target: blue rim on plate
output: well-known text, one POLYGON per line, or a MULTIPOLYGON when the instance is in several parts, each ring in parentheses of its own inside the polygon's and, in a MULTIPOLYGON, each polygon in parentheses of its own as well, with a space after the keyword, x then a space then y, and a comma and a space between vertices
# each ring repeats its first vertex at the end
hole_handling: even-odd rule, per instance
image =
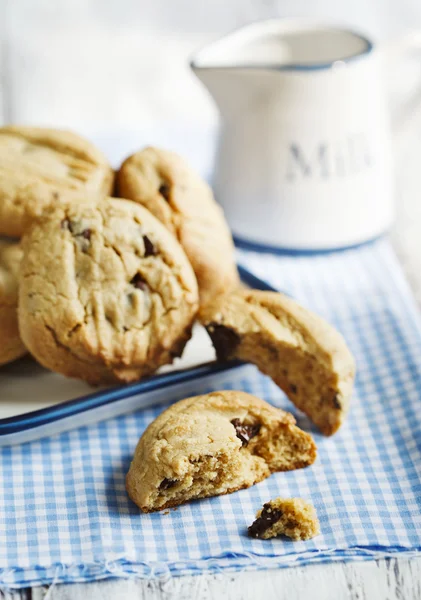
MULTIPOLYGON (((238 361, 231 361, 227 363, 220 363, 213 361, 188 368, 152 376, 136 383, 117 387, 111 389, 90 394, 49 407, 10 417, 0 419, 0 437, 25 431, 35 428, 88 411, 137 395, 164 389, 177 384, 186 383, 209 375, 221 373, 241 366, 245 363, 238 361)), ((238 267, 239 273, 242 281, 252 288, 267 291, 277 291, 273 287, 251 273, 239 264, 238 267)))

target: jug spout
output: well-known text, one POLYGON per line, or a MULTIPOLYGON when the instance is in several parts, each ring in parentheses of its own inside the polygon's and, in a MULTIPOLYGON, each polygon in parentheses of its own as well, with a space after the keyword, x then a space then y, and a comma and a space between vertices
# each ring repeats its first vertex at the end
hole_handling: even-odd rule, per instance
POLYGON ((279 21, 267 21, 250 25, 234 32, 200 50, 192 59, 190 65, 192 70, 210 93, 223 116, 238 114, 247 106, 254 102, 255 91, 261 95, 272 81, 280 65, 288 62, 290 58, 288 44, 284 43, 279 35, 279 21))
POLYGON ((192 61, 191 66, 195 72, 212 69, 222 69, 275 68, 288 63, 291 59, 291 53, 288 41, 283 39, 283 33, 279 28, 284 28, 288 20, 272 20, 250 24, 210 44, 198 52, 192 61))
POLYGON ((249 108, 258 89, 262 90, 262 80, 258 81, 257 74, 243 69, 237 68, 228 69, 217 67, 206 67, 198 66, 192 61, 191 66, 193 71, 208 91, 216 105, 222 118, 226 120, 245 114, 245 111, 249 108))

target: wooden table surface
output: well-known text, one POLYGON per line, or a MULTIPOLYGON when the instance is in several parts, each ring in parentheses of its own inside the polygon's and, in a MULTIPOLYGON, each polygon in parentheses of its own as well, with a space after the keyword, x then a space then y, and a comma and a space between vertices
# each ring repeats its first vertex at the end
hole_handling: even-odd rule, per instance
POLYGON ((270 571, 238 573, 229 575, 206 575, 177 577, 167 581, 153 580, 108 580, 96 583, 60 585, 49 587, 40 587, 13 593, 0 593, 0 598, 4 600, 165 600, 172 598, 179 600, 287 600, 418 600, 421 596, 421 559, 394 559, 367 562, 339 563, 299 567, 293 567, 270 571))

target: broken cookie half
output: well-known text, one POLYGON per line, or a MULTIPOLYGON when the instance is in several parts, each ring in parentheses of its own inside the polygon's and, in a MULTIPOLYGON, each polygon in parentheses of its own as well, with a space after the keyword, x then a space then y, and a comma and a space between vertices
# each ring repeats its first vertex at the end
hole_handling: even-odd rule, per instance
POLYGON ((220 391, 179 401, 163 412, 146 430, 139 441, 126 480, 126 488, 131 499, 146 513, 179 505, 190 500, 230 493, 250 486, 266 478, 273 472, 293 470, 311 465, 315 460, 317 450, 312 437, 297 427, 293 416, 249 394, 238 391, 220 391))
POLYGON ((262 509, 257 512, 256 519, 248 529, 249 536, 261 539, 267 539, 283 535, 295 540, 307 540, 312 538, 320 533, 320 527, 316 512, 312 504, 300 498, 276 498, 276 499, 264 504, 262 509))
POLYGON ((340 333, 320 317, 298 305, 295 301, 281 293, 243 290, 225 297, 223 301, 208 308, 202 320, 211 338, 219 360, 241 359, 253 363, 264 373, 271 377, 295 405, 305 413, 320 429, 326 436, 335 433, 342 423, 347 413, 355 374, 355 365, 353 357, 340 333))

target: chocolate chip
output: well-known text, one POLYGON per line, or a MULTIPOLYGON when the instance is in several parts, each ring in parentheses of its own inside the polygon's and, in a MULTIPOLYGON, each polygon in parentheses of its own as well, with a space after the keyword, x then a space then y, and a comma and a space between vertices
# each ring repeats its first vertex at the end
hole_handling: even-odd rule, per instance
POLYGON ((297 386, 294 384, 290 384, 289 388, 290 388, 291 393, 296 394, 297 392, 297 386))
POLYGON ((216 323, 211 323, 206 325, 206 329, 211 339, 216 351, 217 359, 223 361, 228 360, 233 357, 235 351, 240 342, 240 337, 233 329, 216 323))
POLYGON ((272 509, 270 503, 266 503, 263 507, 260 517, 258 517, 248 529, 249 536, 259 538, 275 523, 282 517, 282 512, 278 509, 272 509))
POLYGON ((166 490, 171 488, 177 484, 178 482, 177 480, 167 479, 169 478, 164 478, 159 486, 159 490, 166 490))
POLYGON ((143 238, 145 250, 144 256, 147 257, 156 255, 156 250, 154 245, 148 236, 144 235, 143 238))
POLYGON ((91 237, 92 231, 92 230, 88 228, 84 230, 79 233, 75 233, 75 226, 77 230, 78 223, 71 222, 68 218, 64 218, 61 222, 61 228, 69 230, 76 237, 82 237, 87 240, 89 241, 91 237))
POLYGON ((332 401, 335 408, 339 410, 342 409, 342 406, 338 398, 338 396, 339 395, 335 394, 332 401))
POLYGON ((183 337, 176 342, 174 344, 171 348, 170 353, 171 357, 175 358, 179 358, 182 356, 186 343, 186 338, 183 337))
POLYGON ((134 293, 128 293, 127 296, 127 300, 130 305, 133 305, 134 301, 135 295, 134 293))
POLYGON ((170 186, 166 183, 162 183, 160 187, 159 188, 159 194, 167 201, 169 201, 170 190, 170 186))
POLYGON ((148 289, 148 285, 146 281, 139 272, 132 279, 130 282, 135 288, 145 291, 148 289))
POLYGON ((61 221, 60 226, 61 224, 61 229, 66 229, 72 232, 72 225, 69 219, 67 218, 65 218, 61 221))
POLYGON ((248 442, 259 433, 262 424, 245 424, 241 422, 239 418, 234 418, 231 422, 234 427, 236 431, 236 435, 241 441, 243 447, 248 445, 248 442))
POLYGON ((56 191, 55 190, 52 194, 52 196, 54 200, 58 200, 59 198, 60 197, 58 192, 56 191))

